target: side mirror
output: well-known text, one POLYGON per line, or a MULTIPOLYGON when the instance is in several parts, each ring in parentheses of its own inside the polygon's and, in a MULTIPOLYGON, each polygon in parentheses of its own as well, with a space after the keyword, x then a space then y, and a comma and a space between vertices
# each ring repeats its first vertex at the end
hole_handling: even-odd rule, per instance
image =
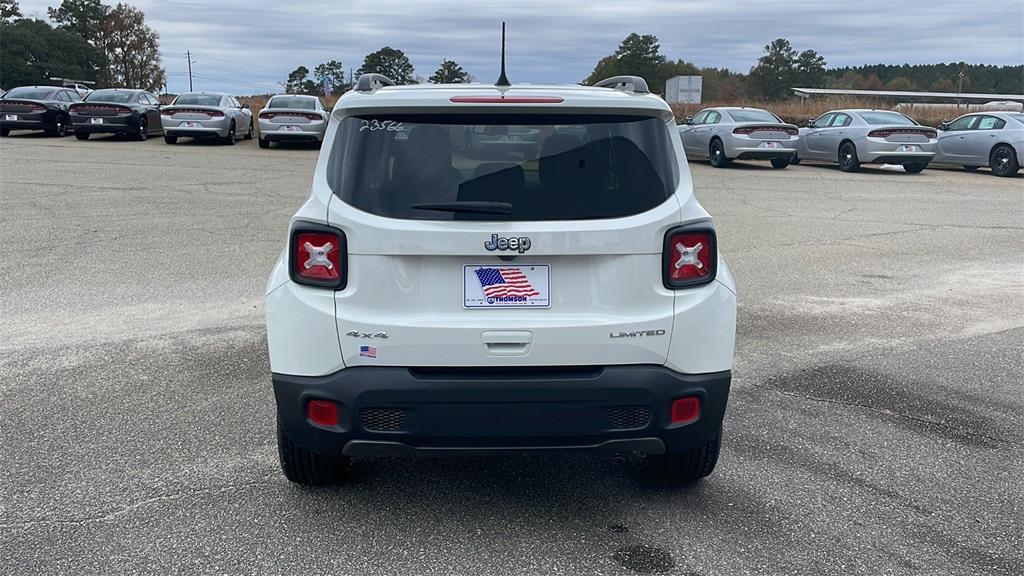
POLYGON ((808 119, 806 126, 808 128, 814 128, 815 126, 815 119, 811 118, 813 119, 808 119))
POLYGON ((242 104, 241 107, 243 109, 249 109, 249 105, 247 104, 242 104))
POLYGON ((949 129, 950 122, 948 121, 942 121, 938 126, 938 130, 945 131, 949 129))
POLYGON ((685 124, 690 125, 694 124, 693 123, 693 116, 687 116, 685 120, 685 124))

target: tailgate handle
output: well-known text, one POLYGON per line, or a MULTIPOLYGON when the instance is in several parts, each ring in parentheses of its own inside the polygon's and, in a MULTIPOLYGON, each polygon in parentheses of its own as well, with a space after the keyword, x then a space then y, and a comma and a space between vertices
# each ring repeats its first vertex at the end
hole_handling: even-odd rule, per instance
POLYGON ((488 331, 482 333, 482 340, 486 354, 497 356, 515 356, 524 355, 528 353, 532 344, 532 332, 526 331, 488 331))

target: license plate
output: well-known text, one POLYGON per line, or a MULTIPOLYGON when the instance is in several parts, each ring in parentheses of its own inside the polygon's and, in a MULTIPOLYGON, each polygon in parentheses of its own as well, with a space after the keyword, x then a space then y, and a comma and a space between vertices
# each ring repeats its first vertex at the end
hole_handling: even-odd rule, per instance
POLYGON ((94 118, 90 118, 90 123, 93 124, 102 124, 104 119, 100 118, 92 117, 94 118))
POLYGON ((524 307, 545 308, 550 307, 550 274, 549 265, 465 265, 464 270, 464 307, 468 309, 491 308, 511 308, 524 307))
POLYGON ((782 144, 780 142, 768 141, 766 142, 762 142, 760 145, 761 148, 766 148, 773 149, 782 148, 782 144))
POLYGON ((15 121, 19 120, 17 115, 9 114, 6 115, 5 116, 5 120, 8 121, 15 121))
POLYGON ((198 122, 193 122, 188 121, 184 122, 180 122, 179 127, 192 128, 199 128, 203 126, 198 122))
POLYGON ((289 125, 287 125, 282 128, 284 131, 295 132, 299 132, 303 129, 299 126, 289 125))
POLYGON ((898 152, 919 152, 920 150, 919 146, 915 145, 901 145, 898 152))

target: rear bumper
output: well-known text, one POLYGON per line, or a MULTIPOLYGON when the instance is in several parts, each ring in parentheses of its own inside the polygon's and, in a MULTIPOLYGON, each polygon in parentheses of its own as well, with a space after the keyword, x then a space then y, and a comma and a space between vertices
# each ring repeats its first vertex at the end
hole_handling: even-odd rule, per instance
POLYGON ((0 128, 12 130, 45 130, 53 127, 53 122, 50 118, 28 119, 20 119, 16 121, 11 121, 3 120, 0 114, 0 128))
POLYGON ((680 374, 659 365, 564 368, 435 368, 419 370, 389 367, 354 367, 321 377, 272 375, 280 422, 291 440, 314 452, 357 456, 503 450, 542 450, 637 451, 649 454, 679 453, 707 442, 719 430, 724 417, 731 379, 730 371, 698 375, 680 374), (339 406, 339 426, 324 427, 307 420, 306 407, 310 400, 331 400, 339 406), (702 401, 698 420, 684 425, 669 423, 672 400, 693 395, 702 401))
POLYGON ((764 149, 754 148, 750 149, 736 149, 734 158, 741 160, 760 160, 783 159, 792 159, 798 151, 794 148, 764 149))
POLYGON ((130 117, 119 117, 103 118, 104 122, 101 124, 92 124, 88 118, 85 119, 73 116, 72 119, 74 131, 80 133, 113 133, 120 134, 130 132, 134 132, 138 130, 138 122, 130 117))
POLYGON ((326 123, 302 124, 294 124, 302 129, 300 131, 288 130, 284 130, 282 124, 261 120, 259 123, 259 136, 265 140, 274 141, 315 141, 322 142, 326 128, 326 123))
POLYGON ((882 164, 900 164, 919 163, 928 164, 934 159, 934 153, 901 153, 897 154, 891 153, 884 153, 860 161, 863 163, 882 164))

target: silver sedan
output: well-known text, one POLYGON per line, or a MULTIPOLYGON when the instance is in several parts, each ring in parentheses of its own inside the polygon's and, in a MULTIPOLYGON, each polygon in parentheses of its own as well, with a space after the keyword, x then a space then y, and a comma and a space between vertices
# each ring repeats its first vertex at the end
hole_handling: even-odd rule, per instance
POLYGON ((1024 113, 1014 112, 982 112, 964 115, 951 122, 944 122, 939 128, 937 151, 934 162, 939 163, 960 165, 969 170, 975 170, 982 166, 989 166, 995 175, 1006 177, 1016 175, 1024 159, 1024 113))
POLYGON ((273 96, 258 116, 259 132, 259 147, 269 148, 271 142, 322 142, 331 113, 325 109, 319 99, 314 96, 289 94, 273 96))
POLYGON ((851 172, 859 170, 861 164, 901 164, 906 172, 919 173, 933 160, 938 133, 933 128, 922 126, 909 117, 897 112, 881 110, 847 109, 830 111, 808 122, 807 127, 800 130, 797 162, 804 159, 819 160, 838 163, 841 170, 851 172))
POLYGON ((769 160, 774 168, 784 168, 790 163, 797 151, 796 144, 799 139, 799 129, 794 125, 785 123, 772 113, 762 109, 742 107, 722 107, 703 110, 677 127, 688 158, 708 158, 714 167, 725 167, 734 159, 769 160))
POLYGON ((223 93, 192 92, 179 95, 172 104, 161 109, 161 119, 164 130, 165 143, 172 144, 176 143, 179 137, 204 138, 215 138, 226 144, 234 144, 241 134, 246 139, 252 139, 254 129, 251 111, 234 97, 223 93))

